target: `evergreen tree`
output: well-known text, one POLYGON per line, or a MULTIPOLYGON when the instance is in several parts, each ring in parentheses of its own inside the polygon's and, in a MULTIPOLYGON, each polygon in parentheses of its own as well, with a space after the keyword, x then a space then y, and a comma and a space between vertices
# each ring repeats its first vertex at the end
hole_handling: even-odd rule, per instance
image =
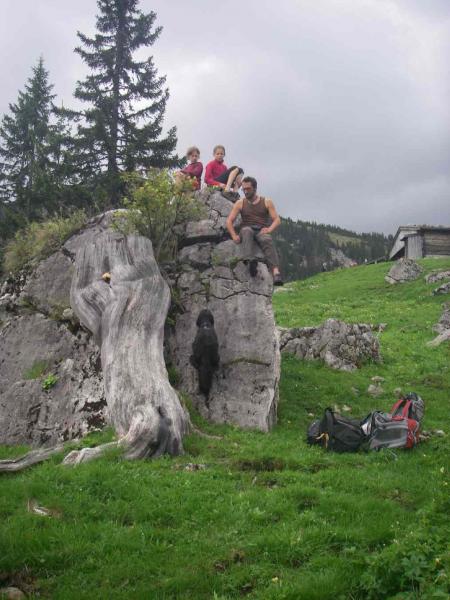
POLYGON ((79 81, 75 91, 76 98, 89 104, 89 108, 73 116, 82 120, 78 128, 78 140, 82 172, 85 178, 101 177, 108 193, 110 203, 116 205, 122 193, 118 175, 122 171, 132 172, 140 168, 178 166, 179 160, 173 153, 177 143, 176 128, 171 128, 165 137, 161 137, 164 114, 169 94, 168 89, 164 87, 166 77, 158 77, 152 56, 142 61, 134 59, 135 52, 143 47, 151 46, 160 35, 162 28, 153 26, 157 15, 153 12, 145 14, 138 10, 138 0, 97 0, 99 11, 96 22, 97 34, 91 38, 78 32, 82 45, 75 50, 92 71, 84 81, 79 81))
POLYGON ((49 120, 53 109, 52 101, 55 96, 51 92, 53 87, 48 81, 48 72, 44 67, 44 62, 42 56, 33 70, 33 74, 26 83, 24 91, 20 91, 17 102, 9 105, 11 115, 4 115, 0 128, 0 199, 2 203, 29 220, 39 215, 51 195, 52 181, 50 163, 50 136, 53 130, 49 120))

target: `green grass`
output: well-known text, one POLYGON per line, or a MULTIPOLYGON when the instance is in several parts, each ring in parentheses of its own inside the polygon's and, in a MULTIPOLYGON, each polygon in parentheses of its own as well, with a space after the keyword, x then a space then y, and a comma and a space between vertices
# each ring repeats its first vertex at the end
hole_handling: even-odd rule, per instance
POLYGON ((351 243, 356 245, 360 245, 362 244, 362 240, 358 237, 346 236, 348 235, 333 233, 335 232, 328 232, 328 235, 331 240, 339 246, 347 243, 351 243))
POLYGON ((3 258, 3 266, 5 272, 15 272, 21 269, 31 262, 45 258, 60 248, 66 240, 86 223, 87 217, 84 210, 78 209, 73 212, 69 217, 55 217, 43 222, 33 222, 24 228, 19 230, 11 240, 7 243, 3 258))
MULTIPOLYGON (((149 462, 124 462, 115 451, 97 462, 69 469, 59 465, 61 456, 21 474, 0 477, 0 584, 22 583, 31 594, 58 599, 232 599, 237 598, 311 600, 393 599, 400 600, 448 598, 450 557, 448 544, 449 484, 449 344, 431 349, 424 344, 434 336, 430 328, 440 317, 442 298, 433 297, 423 280, 391 287, 383 279, 390 265, 380 264, 323 274, 295 284, 273 298, 277 320, 283 326, 315 325, 331 317, 388 324, 380 336, 383 365, 368 364, 355 373, 335 372, 318 363, 301 363, 291 356, 283 359, 278 426, 269 434, 241 431, 233 427, 208 425, 194 414, 194 420, 203 430, 224 436, 221 440, 190 436, 185 441, 186 455, 149 462), (411 451, 334 455, 305 444, 305 431, 312 414, 319 416, 327 405, 347 403, 355 416, 363 416, 373 408, 389 409, 395 387, 420 392, 426 403, 424 429, 442 428, 448 435, 434 438, 411 451), (383 375, 385 395, 375 400, 365 393, 373 375, 383 375), (53 517, 41 517, 26 510, 30 498, 55 511, 53 517), (185 471, 187 462, 205 465, 205 470, 185 471)), ((426 270, 450 267, 450 260, 424 260, 426 270)), ((84 439, 83 445, 111 439, 111 431, 84 439)), ((0 448, 1 457, 12 456, 18 449, 0 448)))

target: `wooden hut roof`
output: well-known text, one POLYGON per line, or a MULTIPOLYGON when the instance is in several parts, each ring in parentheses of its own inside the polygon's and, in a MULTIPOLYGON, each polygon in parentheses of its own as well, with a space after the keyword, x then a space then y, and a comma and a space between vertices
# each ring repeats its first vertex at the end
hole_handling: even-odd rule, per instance
POLYGON ((400 257, 404 250, 406 238, 412 235, 423 234, 434 231, 437 232, 448 233, 450 236, 450 227, 446 226, 418 225, 405 225, 399 227, 394 237, 393 245, 389 255, 389 260, 394 260, 400 257))

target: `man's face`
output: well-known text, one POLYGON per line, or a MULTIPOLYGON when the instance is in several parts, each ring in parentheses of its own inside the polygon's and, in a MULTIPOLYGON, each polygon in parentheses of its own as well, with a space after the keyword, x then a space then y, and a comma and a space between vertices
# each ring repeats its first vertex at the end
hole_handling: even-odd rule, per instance
POLYGON ((242 185, 242 189, 244 194, 247 199, 253 199, 256 194, 256 190, 252 185, 250 182, 243 182, 242 185))

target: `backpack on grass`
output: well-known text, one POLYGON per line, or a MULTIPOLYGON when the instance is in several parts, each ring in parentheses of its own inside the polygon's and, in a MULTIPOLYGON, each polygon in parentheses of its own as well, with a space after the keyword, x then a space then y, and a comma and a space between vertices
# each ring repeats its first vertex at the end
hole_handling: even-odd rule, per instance
POLYGON ((307 430, 307 442, 311 445, 319 445, 331 451, 338 452, 354 452, 358 450, 366 438, 358 420, 349 419, 334 412, 331 408, 326 408, 322 419, 314 421, 307 430))
POLYGON ((367 437, 367 445, 369 450, 379 450, 385 448, 403 448, 410 449, 419 443, 420 420, 422 419, 424 412, 424 404, 422 399, 416 393, 410 393, 405 397, 401 397, 393 406, 390 413, 384 413, 379 411, 375 411, 369 414, 361 423, 362 428, 367 437))
POLYGON ((394 416, 401 416, 416 420, 420 423, 424 414, 424 403, 422 399, 418 394, 412 392, 401 398, 392 406, 390 413, 394 416))

